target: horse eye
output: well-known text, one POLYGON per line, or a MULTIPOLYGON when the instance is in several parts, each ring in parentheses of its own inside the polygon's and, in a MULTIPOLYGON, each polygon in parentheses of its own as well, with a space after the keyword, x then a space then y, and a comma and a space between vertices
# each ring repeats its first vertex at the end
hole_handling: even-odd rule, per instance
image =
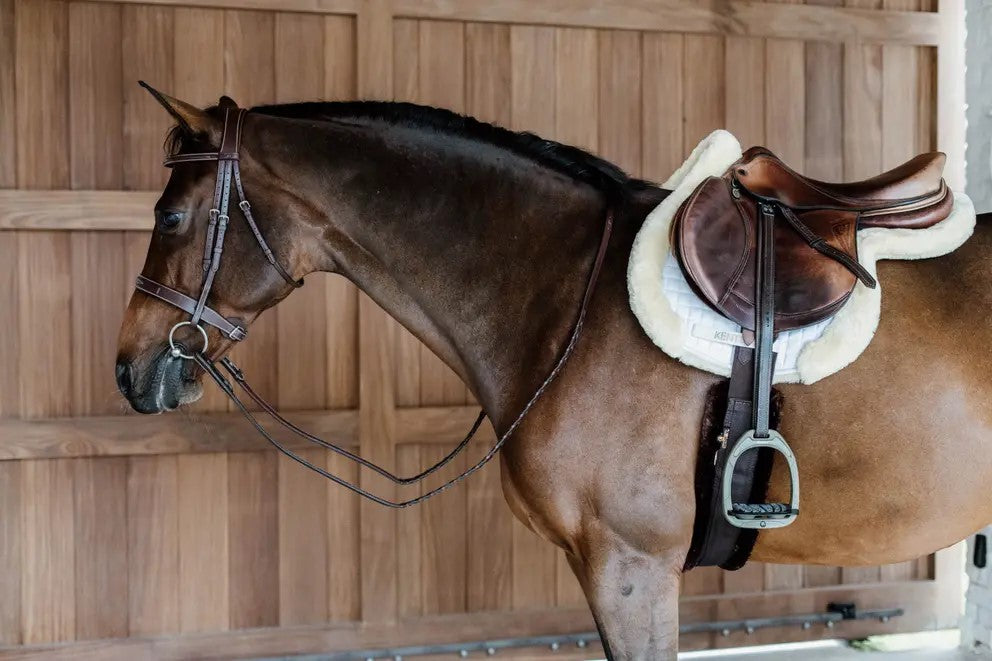
POLYGON ((165 229, 173 229, 179 225, 183 219, 184 215, 183 212, 163 210, 156 210, 156 221, 160 228, 165 229))

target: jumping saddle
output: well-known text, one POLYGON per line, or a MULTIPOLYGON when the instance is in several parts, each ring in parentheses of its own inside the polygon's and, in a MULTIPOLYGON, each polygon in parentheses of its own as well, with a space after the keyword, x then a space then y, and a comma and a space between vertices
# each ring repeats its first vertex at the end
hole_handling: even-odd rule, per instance
POLYGON ((773 341, 778 333, 810 325, 831 317, 844 305, 859 281, 866 287, 876 287, 875 277, 858 262, 857 231, 866 227, 920 229, 933 225, 949 216, 954 199, 942 178, 945 156, 941 153, 923 154, 884 174, 856 183, 826 183, 801 176, 764 147, 752 147, 720 177, 707 177, 680 206, 671 226, 673 251, 692 290, 712 308, 741 327, 743 344, 736 347, 721 431, 714 459, 707 526, 696 531, 694 564, 723 565, 740 550, 743 535, 748 533, 751 546, 757 530, 790 525, 798 515, 799 495, 798 470, 793 452, 781 434, 771 428, 774 363, 773 341), (755 503, 757 467, 762 455, 769 464, 771 452, 778 452, 786 459, 791 480, 790 503, 755 503))

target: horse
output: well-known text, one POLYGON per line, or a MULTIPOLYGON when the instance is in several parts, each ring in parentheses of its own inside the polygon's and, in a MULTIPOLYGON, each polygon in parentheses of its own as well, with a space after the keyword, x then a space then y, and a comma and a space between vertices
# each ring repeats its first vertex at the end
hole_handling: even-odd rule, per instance
MULTIPOLYGON (((317 271, 343 274, 434 351, 468 384, 500 434, 507 430, 552 369, 570 337, 608 217, 613 226, 578 340, 569 361, 505 444, 500 455, 502 490, 516 518, 563 551, 578 578, 610 659, 675 659, 678 646, 678 594, 696 513, 694 479, 704 401, 720 378, 670 359, 650 342, 629 308, 625 273, 637 229, 668 192, 584 151, 440 110, 398 102, 302 102, 256 107, 244 114, 239 159, 242 181, 265 241, 291 278, 281 277, 234 209, 223 260, 210 289, 209 306, 247 324, 291 293, 293 280, 317 271)), ((980 222, 973 237, 956 252, 937 259, 879 264, 886 295, 877 334, 864 354, 845 370, 812 385, 781 384, 782 427, 802 468, 803 512, 793 526, 759 534, 751 560, 773 563, 872 565, 909 560, 948 546, 992 521, 992 501, 980 496, 992 477, 992 389, 989 385, 992 291, 992 226, 980 222)), ((170 351, 168 330, 190 316, 138 290, 129 301, 119 337, 117 385, 135 411, 155 414, 194 401, 202 394, 202 369, 170 351)), ((192 296, 202 287, 206 227, 217 175, 217 164, 191 162, 175 169, 155 207, 155 225, 142 275, 192 296)), ((152 91, 175 122, 166 147, 174 154, 219 150, 224 127, 223 103, 204 109, 152 91)), ((788 474, 776 461, 769 486, 770 500, 788 499, 788 474)), ((207 331, 212 359, 227 353, 233 340, 211 327, 207 331)))

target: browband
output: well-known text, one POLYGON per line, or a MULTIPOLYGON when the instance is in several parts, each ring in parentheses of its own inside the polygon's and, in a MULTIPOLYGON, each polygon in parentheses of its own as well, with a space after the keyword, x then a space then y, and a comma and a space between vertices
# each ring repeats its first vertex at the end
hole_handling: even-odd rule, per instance
MULTIPOLYGON (((139 275, 136 280, 135 289, 172 305, 192 315, 197 307, 197 300, 169 287, 139 275)), ((221 315, 211 308, 205 306, 202 311, 200 320, 207 324, 216 328, 227 337, 235 341, 243 341, 247 335, 247 331, 245 327, 221 315)))

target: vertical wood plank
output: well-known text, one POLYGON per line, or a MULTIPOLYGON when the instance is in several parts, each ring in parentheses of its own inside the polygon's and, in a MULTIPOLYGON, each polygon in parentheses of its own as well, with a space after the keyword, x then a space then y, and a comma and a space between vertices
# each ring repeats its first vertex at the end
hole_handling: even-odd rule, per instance
POLYGON ((465 29, 466 68, 465 73, 466 89, 465 112, 481 120, 505 126, 510 122, 510 95, 511 83, 510 48, 510 29, 508 25, 481 23, 468 23, 465 29))
MULTIPOLYGON (((326 621, 328 604, 327 551, 327 487, 320 476, 285 458, 279 457, 279 603, 280 625, 314 624, 326 621)), ((298 451, 301 457, 322 468, 327 466, 326 450, 320 449, 298 451)))
POLYGON ((22 545, 23 541, 21 508, 22 486, 22 469, 24 462, 6 461, 0 463, 0 511, 8 513, 0 518, 0 566, 5 568, 0 574, 0 622, 0 645, 18 645, 22 643, 22 621, 21 602, 23 566, 22 545))
POLYGON ((686 156, 701 140, 714 130, 723 127, 725 123, 726 107, 724 39, 717 35, 686 35, 684 39, 685 52, 683 60, 684 100, 683 118, 684 124, 684 141, 683 152, 686 156))
POLYGON ((779 39, 766 39, 765 102, 765 128, 764 137, 765 145, 788 163, 797 168, 804 167, 806 128, 806 97, 805 46, 802 41, 779 39))
POLYGON ((685 48, 684 38, 681 34, 645 33, 643 39, 642 68, 651 75, 645 75, 642 81, 643 126, 641 175, 653 181, 663 182, 680 166, 686 156, 683 135, 684 80, 685 65, 683 60, 685 48))
POLYGON ((127 480, 129 631, 132 636, 171 633, 179 630, 179 569, 177 504, 178 500, 178 465, 176 456, 130 457, 127 480))
POLYGON ((392 98, 393 90, 392 63, 393 53, 393 36, 392 31, 394 18, 389 0, 366 0, 356 22, 357 78, 358 94, 361 98, 387 100, 392 98))
POLYGON ((38 0, 17 3, 15 14, 16 46, 15 91, 17 132, 17 171, 18 187, 25 188, 56 189, 67 188, 70 181, 68 143, 68 4, 55 0, 38 0))
POLYGON ((765 564, 756 562, 749 562, 739 570, 725 572, 723 578, 723 594, 738 594, 762 591, 765 585, 765 564))
MULTIPOLYGON (((512 535, 513 517, 502 495, 499 467, 495 461, 478 472, 466 483, 467 515, 467 610, 473 611, 506 610, 512 607, 512 535)), ((467 465, 476 465, 488 451, 488 441, 465 449, 467 465)))
MULTIPOLYGON (((425 614, 454 613, 466 611, 466 538, 467 521, 466 506, 466 490, 460 485, 422 504, 422 542, 423 610, 425 614)), ((444 444, 432 444, 421 447, 421 459, 423 468, 434 464, 454 448, 444 444)), ((465 455, 459 454, 442 473, 449 478, 465 470, 465 455)))
MULTIPOLYGON (((402 618, 413 618, 423 615, 424 592, 423 563, 423 509, 419 507, 412 507, 398 511, 396 519, 397 531, 396 542, 404 550, 397 557, 397 583, 398 615, 402 618)), ((406 476, 415 474, 420 471, 423 464, 421 457, 421 446, 417 444, 404 444, 396 448, 396 463, 399 474, 406 476)), ((422 494, 422 486, 412 485, 401 491, 407 498, 422 494)))
MULTIPOLYGON (((882 135, 882 47, 876 44, 847 43, 844 47, 844 180, 857 180, 871 177, 881 171, 882 135)), ((846 0, 847 6, 872 9, 881 7, 881 0, 846 0)))
POLYGON ((72 382, 71 368, 68 361, 71 354, 70 269, 71 260, 68 234, 55 231, 38 231, 18 233, 19 271, 19 306, 17 320, 21 339, 35 337, 39 329, 46 329, 45 341, 22 342, 19 350, 20 378, 20 412, 22 416, 33 417, 67 415, 71 410, 72 382))
POLYGON ((765 92, 765 40, 760 38, 732 36, 727 36, 725 47, 726 105, 726 128, 735 135, 743 146, 758 145, 765 144, 765 92))
POLYGON ((587 604, 586 598, 579 582, 571 568, 564 551, 558 550, 556 554, 556 607, 561 608, 581 608, 587 604))
MULTIPOLYGON (((561 142, 594 151, 598 150, 600 144, 599 121, 603 110, 600 106, 600 87, 630 86, 631 80, 603 81, 604 72, 600 68, 600 50, 599 33, 594 29, 557 28, 555 32, 555 99, 568 99, 568 103, 556 103, 555 108, 555 139, 561 142)), ((614 39, 607 39, 605 56, 610 64, 625 54, 619 52, 623 47, 616 47, 614 39)), ((626 89, 621 103, 630 102, 631 89, 626 89)), ((625 116, 632 116, 637 113, 636 109, 627 109, 625 116)), ((612 77, 614 72, 606 70, 605 77, 612 77)), ((629 48, 629 37, 623 45, 629 48)), ((625 121, 619 117, 614 119, 618 122, 625 121)), ((608 141, 614 138, 606 137, 608 141)))
POLYGON ((104 638, 122 638, 128 636, 127 507, 127 458, 81 458, 72 461, 74 489, 75 615, 75 638, 81 640, 104 638))
POLYGON ((31 644, 73 640, 75 636, 75 589, 73 497, 73 481, 71 459, 27 460, 22 463, 22 483, 21 508, 23 543, 23 568, 21 597, 23 640, 25 644, 31 644))
POLYGON ((552 140, 555 136, 556 100, 551 93, 556 87, 555 28, 520 25, 513 25, 510 29, 511 69, 511 125, 516 130, 527 130, 552 140))
POLYGON ((225 16, 223 10, 186 7, 175 7, 174 58, 174 96, 198 107, 205 107, 215 104, 224 89, 225 16))
POLYGON ((123 132, 121 117, 124 97, 120 72, 122 57, 121 6, 113 4, 72 2, 69 6, 69 134, 71 138, 71 187, 78 189, 117 189, 121 187, 123 174, 123 132))
MULTIPOLYGON (((844 52, 843 45, 823 42, 808 42, 805 47, 806 95, 805 175, 824 180, 840 180, 843 176, 843 143, 844 93, 842 76, 838 74, 844 68, 844 52)), ((808 4, 827 5, 838 5, 842 0, 808 0, 808 4)))
POLYGON ((135 83, 139 80, 144 80, 156 88, 165 91, 174 89, 174 7, 137 5, 124 5, 122 9, 122 45, 123 60, 122 73, 124 96, 124 188, 131 190, 152 190, 162 188, 169 174, 161 165, 162 146, 165 134, 174 121, 147 92, 135 83))
MULTIPOLYGON (((917 152, 916 146, 918 131, 919 108, 928 106, 930 100, 921 97, 919 86, 919 52, 917 47, 889 44, 883 44, 882 49, 882 77, 881 86, 882 114, 881 165, 883 169, 890 169, 912 158, 917 152), (906 99, 914 99, 916 103, 907 103, 906 99)), ((919 0, 884 0, 884 8, 894 10, 919 11, 919 0)))
POLYGON ((802 565, 789 565, 770 564, 766 565, 764 590, 775 590, 800 590, 803 586, 803 571, 804 569, 802 565))
POLYGON ((640 137, 642 124, 641 75, 641 48, 640 33, 629 31, 605 30, 599 33, 599 148, 602 155, 628 172, 636 174, 641 165, 641 142, 640 137))
POLYGON ((107 415, 119 413, 121 397, 116 386, 112 369, 117 351, 117 337, 124 310, 120 303, 126 294, 126 279, 113 274, 124 274, 124 236, 122 232, 80 232, 68 234, 71 251, 71 329, 72 392, 70 408, 73 415, 107 415))
POLYGON ((182 632, 215 631, 227 629, 230 620, 229 607, 228 469, 227 453, 206 453, 177 456, 178 483, 179 627, 182 632))
POLYGON ((324 84, 323 97, 328 100, 347 100, 356 97, 356 35, 354 18, 350 16, 329 16, 324 17, 324 84))
MULTIPOLYGON (((357 569, 360 565, 359 522, 359 497, 331 482, 327 482, 327 531, 328 585, 327 590, 328 602, 327 611, 329 620, 351 621, 361 619, 361 588, 357 569)), ((353 483, 358 481, 358 465, 336 454, 327 452, 327 464, 330 471, 353 483)))
POLYGON ((16 43, 15 0, 0 0, 0 143, 6 146, 0 153, 0 188, 14 188, 17 184, 17 118, 16 87, 16 43))
MULTIPOLYGON (((12 417, 22 415, 20 404, 21 381, 20 376, 20 323, 10 323, 7 332, 0 334, 0 365, 5 366, 0 378, 0 417, 12 417)), ((21 272, 19 244, 19 232, 10 231, 0 233, 0 262, 7 267, 0 270, 0 305, 3 309, 20 311, 20 283, 21 272)))
POLYGON ((228 482, 229 594, 230 625, 232 629, 276 626, 279 622, 279 579, 278 456, 274 451, 230 453, 228 457, 228 482))

